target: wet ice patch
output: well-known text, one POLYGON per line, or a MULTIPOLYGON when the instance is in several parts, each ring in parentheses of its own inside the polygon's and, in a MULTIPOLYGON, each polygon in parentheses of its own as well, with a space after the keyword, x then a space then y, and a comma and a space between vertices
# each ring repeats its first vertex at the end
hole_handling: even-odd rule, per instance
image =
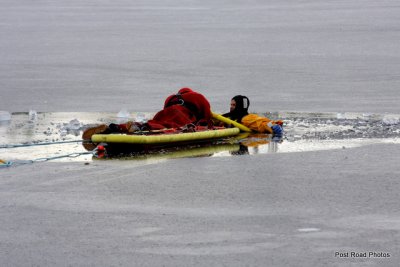
POLYGON ((296 230, 299 232, 305 233, 314 232, 319 232, 320 230, 319 228, 315 228, 309 227, 311 228, 300 228, 296 230))

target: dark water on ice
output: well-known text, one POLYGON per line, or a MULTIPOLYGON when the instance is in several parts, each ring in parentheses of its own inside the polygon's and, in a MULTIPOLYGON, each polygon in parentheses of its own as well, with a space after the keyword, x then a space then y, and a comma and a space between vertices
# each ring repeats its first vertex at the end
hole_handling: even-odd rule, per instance
MULTIPOLYGON (((132 160, 143 163, 149 163, 172 158, 204 156, 254 155, 258 154, 299 152, 334 149, 342 149, 378 143, 400 143, 400 114, 328 113, 280 112, 259 114, 275 119, 283 119, 285 133, 283 139, 277 142, 271 140, 271 135, 257 134, 227 139, 212 145, 181 148, 158 151, 146 154, 125 156, 117 159, 132 160)), ((117 114, 113 113, 60 113, 13 113, 11 119, 0 123, 0 159, 22 163, 33 160, 42 161, 67 161, 90 162, 96 158, 82 146, 81 139, 82 130, 94 125, 114 122, 121 123, 127 120, 140 120, 152 117, 153 113, 128 113, 123 111, 117 114)))

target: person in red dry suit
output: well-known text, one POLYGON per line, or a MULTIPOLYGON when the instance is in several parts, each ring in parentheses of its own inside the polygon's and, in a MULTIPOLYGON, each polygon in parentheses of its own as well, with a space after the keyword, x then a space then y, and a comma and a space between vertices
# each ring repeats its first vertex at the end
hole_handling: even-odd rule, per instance
POLYGON ((130 121, 126 123, 120 124, 101 125, 91 128, 85 130, 82 136, 84 140, 90 140, 93 134, 125 133, 132 133, 136 131, 150 130, 148 131, 184 127, 188 125, 212 127, 212 116, 209 102, 203 95, 188 88, 182 88, 175 94, 171 95, 165 100, 164 107, 161 111, 157 112, 153 118, 144 123, 130 121))

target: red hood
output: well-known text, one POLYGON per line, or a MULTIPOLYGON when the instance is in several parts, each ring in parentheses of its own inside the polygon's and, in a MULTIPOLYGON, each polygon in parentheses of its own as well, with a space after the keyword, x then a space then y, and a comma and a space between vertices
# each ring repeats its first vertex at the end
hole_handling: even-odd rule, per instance
POLYGON ((178 91, 179 94, 190 93, 188 92, 193 92, 193 90, 189 88, 182 88, 178 91))

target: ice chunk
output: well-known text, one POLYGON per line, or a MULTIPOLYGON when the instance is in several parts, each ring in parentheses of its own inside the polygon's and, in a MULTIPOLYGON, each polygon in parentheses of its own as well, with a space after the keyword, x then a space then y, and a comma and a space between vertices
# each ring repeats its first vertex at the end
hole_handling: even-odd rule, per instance
POLYGON ((117 122, 120 123, 124 123, 130 119, 131 117, 130 113, 126 109, 122 109, 118 112, 117 117, 117 122))
POLYGON ((142 123, 146 123, 148 119, 146 117, 144 113, 137 113, 135 119, 136 122, 142 123))
POLYGON ((74 119, 72 120, 67 124, 65 128, 68 130, 79 130, 81 127, 81 123, 78 121, 80 120, 74 119))
POLYGON ((61 128, 60 135, 62 137, 63 137, 67 135, 68 134, 68 130, 64 128, 62 130, 61 128))
POLYGON ((82 127, 82 123, 78 120, 77 119, 73 119, 68 123, 64 123, 62 127, 56 127, 59 128, 60 136, 63 137, 67 135, 68 134, 73 134, 77 136, 78 136, 82 127))
POLYGON ((341 120, 339 119, 345 119, 346 117, 344 113, 337 113, 337 119, 341 120))
POLYGON ((362 115, 364 119, 370 119, 371 118, 373 114, 371 113, 363 113, 362 115))
POLYGON ((11 116, 10 112, 6 111, 0 111, 0 121, 7 121, 11 120, 11 116))
POLYGON ((388 125, 395 125, 399 124, 399 118, 387 116, 384 116, 382 120, 383 124, 388 125))
POLYGON ((122 109, 118 112, 117 117, 120 118, 130 118, 130 114, 126 109, 122 109))
POLYGON ((30 122, 36 122, 37 120, 37 112, 34 110, 29 110, 28 117, 30 122))

